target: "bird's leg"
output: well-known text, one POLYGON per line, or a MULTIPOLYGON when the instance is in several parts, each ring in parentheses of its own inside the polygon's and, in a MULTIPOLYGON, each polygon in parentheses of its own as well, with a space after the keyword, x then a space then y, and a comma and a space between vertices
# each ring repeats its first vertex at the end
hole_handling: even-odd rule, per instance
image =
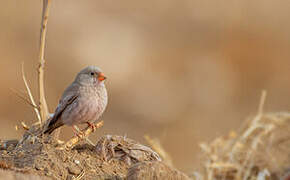
POLYGON ((88 122, 87 121, 88 127, 92 128, 92 132, 95 132, 97 128, 95 124, 88 122))
POLYGON ((81 139, 83 139, 85 135, 80 129, 79 131, 79 128, 75 125, 72 126, 74 134, 81 139))

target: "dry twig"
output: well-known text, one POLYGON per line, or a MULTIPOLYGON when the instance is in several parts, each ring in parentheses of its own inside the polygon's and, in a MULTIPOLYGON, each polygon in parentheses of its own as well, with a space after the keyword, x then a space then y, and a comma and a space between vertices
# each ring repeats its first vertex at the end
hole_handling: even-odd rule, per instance
POLYGON ((22 128, 25 130, 29 130, 29 126, 27 125, 23 122, 21 122, 22 128))
POLYGON ((41 123, 41 119, 40 112, 38 108, 38 107, 35 102, 32 94, 26 79, 24 69, 24 63, 22 63, 22 76, 26 89, 30 99, 31 103, 33 106, 35 112, 37 116, 39 123, 41 123))
POLYGON ((48 18, 49 14, 49 10, 51 2, 51 0, 43 0, 42 19, 41 28, 40 41, 39 60, 38 76, 39 94, 39 106, 41 118, 42 123, 43 122, 49 117, 49 113, 48 108, 45 97, 44 86, 44 73, 45 57, 44 59, 45 51, 46 37, 48 18))
MULTIPOLYGON (((83 137, 90 145, 95 146, 95 144, 86 136, 87 137, 83 137)), ((76 126, 73 127, 78 131, 78 133, 82 134, 82 131, 76 126)))
POLYGON ((85 173, 84 169, 76 178, 73 178, 73 180, 79 180, 83 178, 85 174, 85 173))
MULTIPOLYGON (((88 129, 87 127, 83 133, 85 135, 81 138, 77 136, 76 136, 72 138, 67 142, 65 144, 63 148, 66 149, 70 149, 82 139, 87 137, 93 132, 93 128, 89 126, 88 129)), ((101 121, 95 124, 95 128, 97 129, 102 127, 104 123, 105 122, 101 121)))

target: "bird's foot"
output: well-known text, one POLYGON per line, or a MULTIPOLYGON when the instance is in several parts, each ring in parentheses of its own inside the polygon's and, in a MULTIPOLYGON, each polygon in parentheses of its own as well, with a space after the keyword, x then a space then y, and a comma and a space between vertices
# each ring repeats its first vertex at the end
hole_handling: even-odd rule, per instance
POLYGON ((81 139, 83 139, 85 136, 84 132, 81 131, 81 129, 80 131, 78 127, 74 125, 73 127, 73 131, 75 135, 76 136, 80 138, 81 139))
POLYGON ((89 128, 90 127, 92 130, 92 132, 95 132, 98 127, 94 124, 89 122, 87 122, 89 128))

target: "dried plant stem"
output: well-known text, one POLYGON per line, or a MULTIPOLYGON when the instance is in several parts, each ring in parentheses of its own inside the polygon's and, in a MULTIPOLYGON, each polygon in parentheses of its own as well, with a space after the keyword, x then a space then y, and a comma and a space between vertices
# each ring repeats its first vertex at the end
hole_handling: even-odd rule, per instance
MULTIPOLYGON (((66 149, 70 149, 82 139, 86 139, 86 137, 87 137, 93 132, 93 128, 92 127, 88 127, 88 129, 87 127, 83 133, 85 135, 81 138, 77 136, 76 136, 72 138, 67 142, 65 144, 63 148, 66 149)), ((105 122, 101 121, 95 124, 95 128, 98 129, 102 127, 104 123, 105 122)))
POLYGON ((36 104, 30 89, 27 81, 25 76, 24 67, 24 63, 22 63, 22 76, 25 86, 31 102, 30 105, 31 103, 33 107, 39 122, 40 123, 41 123, 41 119, 40 112, 37 105, 36 104))
POLYGON ((263 90, 261 96, 258 110, 258 114, 263 114, 263 110, 267 95, 267 91, 265 90, 263 90))
POLYGON ((267 94, 265 90, 263 90, 262 93, 258 109, 258 113, 257 114, 253 119, 250 127, 246 129, 240 137, 239 141, 236 142, 232 149, 232 153, 235 153, 238 148, 239 144, 239 142, 244 142, 250 137, 252 136, 250 135, 258 129, 264 129, 265 127, 264 125, 259 123, 261 120, 263 116, 263 108, 266 100, 266 96, 267 94))
MULTIPOLYGON (((83 137, 90 145, 95 146, 95 144, 86 136, 84 137, 83 137)), ((77 133, 82 134, 82 131, 75 125, 74 128, 79 132, 77 133)))
POLYGON ((41 28, 40 41, 39 60, 38 75, 39 95, 39 106, 41 118, 42 123, 43 122, 47 119, 49 115, 48 108, 45 97, 44 86, 44 73, 45 57, 44 59, 45 51, 46 38, 47 26, 48 18, 49 14, 49 10, 51 2, 51 0, 43 0, 42 19, 41 28))
POLYGON ((30 127, 29 126, 24 123, 26 122, 21 122, 21 124, 24 130, 29 130, 30 127))

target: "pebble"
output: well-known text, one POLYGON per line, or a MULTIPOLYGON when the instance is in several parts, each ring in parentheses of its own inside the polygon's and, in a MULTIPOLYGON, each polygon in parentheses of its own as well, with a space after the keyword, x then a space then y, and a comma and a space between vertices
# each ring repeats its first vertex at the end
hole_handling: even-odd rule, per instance
POLYGON ((36 164, 35 167, 36 170, 40 170, 43 171, 45 169, 38 164, 36 164))
POLYGON ((9 153, 5 150, 3 150, 2 153, 4 155, 8 154, 9 153))
POLYGON ((81 169, 76 166, 69 166, 68 169, 69 174, 77 175, 81 173, 81 169))
POLYGON ((80 164, 80 161, 78 160, 74 160, 74 163, 78 165, 80 164))

